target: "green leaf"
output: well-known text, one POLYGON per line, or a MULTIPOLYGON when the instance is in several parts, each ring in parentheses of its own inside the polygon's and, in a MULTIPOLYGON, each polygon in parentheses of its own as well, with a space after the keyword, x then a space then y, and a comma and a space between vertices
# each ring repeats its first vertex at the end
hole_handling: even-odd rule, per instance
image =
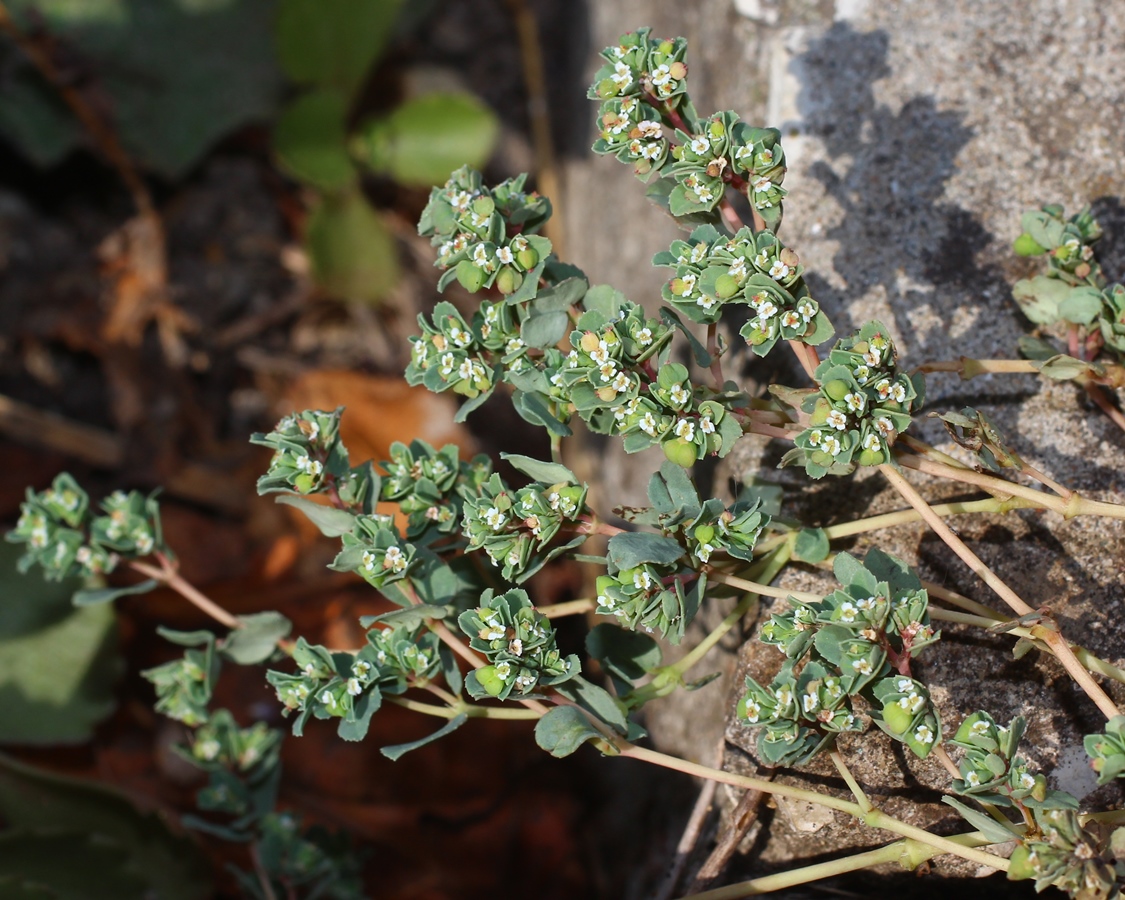
POLYGON ((377 623, 412 629, 417 627, 430 618, 441 620, 451 615, 450 607, 442 605, 428 604, 424 603, 374 616, 363 616, 358 620, 362 628, 370 628, 377 623))
POLYGON ((378 686, 370 686, 356 701, 352 713, 346 718, 340 721, 337 731, 337 736, 346 741, 354 742, 363 740, 367 735, 372 717, 382 705, 382 694, 378 686))
POLYGON ((1099 374, 1097 365, 1063 354, 1058 354, 1036 366, 1043 375, 1054 380, 1062 381, 1087 378, 1092 374, 1099 374))
POLYGON ((1101 292, 1091 286, 1080 286, 1071 288, 1068 294, 1058 303, 1058 313, 1061 318, 1069 322, 1088 325, 1096 320, 1102 311, 1103 302, 1101 292))
POLYGON ((356 178, 356 171, 347 151, 345 123, 348 107, 343 96, 336 90, 326 89, 307 93, 297 98, 283 113, 275 126, 274 145, 281 166, 297 179, 322 190, 340 190, 352 184, 356 178))
POLYGON ((603 623, 594 627, 586 637, 586 649, 590 656, 598 660, 607 671, 627 681, 634 682, 661 664, 662 652, 656 640, 644 633, 631 631, 611 623, 603 623))
POLYGON ((618 313, 627 300, 623 293, 610 285, 603 284, 590 287, 582 300, 584 308, 589 311, 595 311, 601 313, 607 322, 616 320, 618 313))
POLYGON ((605 722, 623 733, 627 727, 627 715, 623 704, 604 689, 588 681, 579 675, 575 675, 566 682, 555 685, 555 689, 559 694, 572 700, 605 722))
POLYGON ((672 564, 682 558, 684 551, 681 545, 673 539, 650 533, 626 532, 612 536, 608 543, 608 559, 619 569, 629 569, 645 563, 672 564))
POLYGON ((38 574, 22 575, 16 572, 17 547, 0 544, 0 696, 0 734, 4 743, 37 744, 77 743, 91 738, 94 726, 110 713, 114 706, 112 686, 124 667, 117 650, 114 611, 106 604, 75 609, 71 601, 81 581, 45 582, 38 574))
POLYGON ((288 636, 292 628, 292 622, 280 613, 272 611, 239 616, 242 627, 231 631, 222 643, 220 648, 223 656, 240 665, 252 665, 266 661, 274 653, 278 641, 288 636))
POLYGON ((1025 279, 1016 282, 1011 293, 1028 319, 1037 324, 1051 324, 1059 319, 1059 303, 1065 299, 1071 288, 1064 281, 1044 276, 1037 276, 1031 280, 1025 279))
POLYGON ((1012 827, 1006 827, 991 816, 979 810, 972 808, 950 796, 943 796, 942 801, 953 808, 968 822, 985 836, 992 843, 1003 843, 1020 838, 1021 834, 1012 827))
POLYGON ((88 606, 111 602, 122 596, 137 595, 146 593, 157 587, 158 583, 155 579, 149 579, 134 585, 123 587, 112 587, 100 589, 86 589, 75 592, 72 601, 74 606, 88 606))
MULTIPOLYGON (((90 837, 96 842, 110 842, 125 854, 125 869, 140 879, 147 889, 146 894, 166 900, 200 900, 212 896, 212 887, 206 874, 210 870, 193 841, 173 835, 158 816, 141 813, 120 793, 94 782, 54 775, 0 755, 0 815, 11 827, 27 829, 63 829, 90 837)), ((70 857, 54 855, 54 864, 61 869, 71 866, 70 857)), ((86 887, 100 884, 96 871, 86 887)), ((93 897, 92 893, 80 892, 78 898, 93 897)), ((0 862, 0 870, 11 871, 0 862)), ((139 893, 119 896, 144 896, 139 893)))
POLYGON ((325 291, 341 299, 373 303, 382 299, 398 282, 399 272, 396 246, 380 215, 371 207, 360 191, 349 191, 342 195, 325 197, 309 216, 306 238, 314 278, 325 291))
POLYGON ((685 336, 692 350, 694 360, 700 368, 708 368, 712 362, 712 357, 705 347, 694 334, 682 321, 676 312, 669 307, 665 306, 660 308, 660 315, 665 324, 674 326, 685 336))
POLYGON ((463 713, 458 715, 437 731, 428 736, 413 742, 383 747, 380 751, 384 756, 392 760, 396 760, 406 753, 419 748, 448 735, 462 726, 467 720, 467 716, 463 713))
POLYGON ((527 422, 544 427, 552 434, 564 437, 569 436, 573 433, 568 426, 553 416, 548 408, 538 394, 521 391, 515 391, 512 396, 512 403, 518 414, 527 422))
POLYGON ((278 494, 275 498, 276 502, 294 507, 302 512, 325 536, 335 538, 352 532, 357 516, 349 511, 318 503, 294 494, 278 494))
POLYGON ((535 738, 538 745, 558 759, 571 755, 586 741, 602 739, 602 735, 592 726, 579 709, 569 706, 551 708, 535 725, 535 738))
POLYGON ((652 475, 648 488, 648 496, 655 509, 663 513, 678 513, 687 518, 694 518, 699 515, 701 508, 699 496, 687 470, 669 461, 665 461, 658 472, 652 475))
POLYGON ((477 98, 467 93, 435 93, 419 96, 398 106, 388 116, 363 123, 354 138, 353 149, 356 155, 377 174, 386 175, 403 184, 422 187, 444 184, 452 170, 464 165, 482 169, 492 153, 500 130, 496 114, 477 98))
POLYGON ((570 320, 566 312, 559 311, 531 315, 521 324, 520 337, 528 346, 539 349, 545 349, 555 346, 568 332, 570 320))
POLYGON ((390 37, 403 0, 293 0, 282 0, 276 28, 277 52, 284 71, 294 81, 336 88, 349 98, 361 84, 371 65, 381 52, 390 37))
POLYGON ((535 481, 549 486, 562 483, 579 485, 577 477, 566 467, 560 464, 541 461, 530 457, 502 452, 500 456, 519 471, 529 476, 535 481))
POLYGON ((1046 360, 1058 355, 1058 350, 1053 344, 1045 340, 1029 336, 1023 336, 1018 339, 1019 352, 1026 358, 1032 360, 1046 360))
POLYGON ((794 542, 793 553, 794 559, 814 564, 821 562, 827 558, 830 552, 830 544, 826 532, 821 528, 803 528, 798 533, 794 542))
POLYGON ((559 312, 566 313, 574 306, 583 301, 588 289, 588 283, 584 277, 578 276, 572 276, 561 281, 557 284, 538 293, 531 306, 533 313, 559 312))
MULTIPOLYGON (((272 42, 277 0, 240 0, 236 2, 100 2, 100 15, 92 22, 93 2, 46 3, 41 0, 16 0, 7 5, 26 29, 47 20, 47 29, 53 41, 82 63, 82 69, 96 74, 97 92, 112 115, 114 128, 128 155, 142 167, 174 180, 183 176, 223 137, 247 123, 273 118, 283 83, 272 42)), ((85 133, 68 113, 62 118, 56 91, 36 78, 30 89, 19 92, 24 104, 10 111, 7 94, 0 106, 0 128, 24 145, 33 159, 55 161, 85 141, 85 133), (36 91, 46 102, 35 109, 36 91)), ((31 69, 21 53, 13 59, 4 58, 2 65, 31 69)))
POLYGON ((835 330, 827 316, 822 310, 819 310, 813 320, 815 326, 812 333, 802 338, 803 342, 809 345, 814 346, 820 345, 834 336, 835 330))

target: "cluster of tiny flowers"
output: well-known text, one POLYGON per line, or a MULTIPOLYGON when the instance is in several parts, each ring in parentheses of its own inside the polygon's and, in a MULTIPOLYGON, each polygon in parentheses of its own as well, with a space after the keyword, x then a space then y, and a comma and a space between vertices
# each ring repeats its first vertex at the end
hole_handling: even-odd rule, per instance
POLYGON ((598 125, 601 137, 593 144, 593 152, 604 155, 613 154, 619 161, 633 165, 635 174, 646 177, 663 167, 670 154, 669 129, 663 126, 661 112, 635 95, 621 99, 613 99, 603 102, 599 111, 598 125))
POLYGON ((854 719, 840 719, 844 705, 799 709, 787 718, 785 703, 776 716, 762 718, 756 709, 775 709, 766 700, 791 687, 792 671, 808 658, 801 676, 813 665, 832 679, 833 699, 837 687, 845 697, 862 695, 871 707, 883 707, 881 725, 920 756, 928 754, 940 732, 925 688, 903 673, 909 671, 910 660, 941 636, 929 623, 928 597, 919 580, 902 561, 873 548, 863 563, 845 552, 837 555, 834 572, 843 587, 818 601, 806 602, 790 598, 790 609, 773 615, 761 628, 760 639, 781 649, 788 658, 778 678, 767 688, 748 680, 748 724, 772 726, 759 737, 759 748, 766 758, 777 760, 784 750, 786 760, 811 758, 823 744, 813 736, 839 729, 845 720, 849 729, 855 726, 854 719))
POLYGON ((644 563, 638 566, 616 570, 596 579, 596 612, 601 615, 614 616, 624 628, 657 633, 674 644, 678 644, 697 609, 705 584, 705 576, 692 580, 685 589, 684 578, 677 576, 679 566, 644 563))
POLYGON ((663 287, 662 296, 667 302, 694 321, 708 323, 719 320, 725 304, 749 305, 754 314, 740 332, 757 355, 765 355, 779 339, 804 340, 815 332, 819 306, 809 295, 803 279, 803 268, 796 253, 782 244, 777 237, 767 231, 755 234, 744 227, 733 238, 723 235, 707 224, 695 229, 687 241, 675 240, 669 250, 654 257, 654 265, 675 269, 675 276, 663 287))
POLYGON ((729 508, 724 507, 721 500, 713 498, 705 502, 698 517, 680 526, 689 552, 696 561, 705 564, 710 562, 713 555, 717 553, 748 561, 753 560, 753 549, 770 518, 760 510, 759 500, 751 502, 737 502, 729 508))
POLYGON ((514 491, 505 484, 498 474, 493 474, 490 479, 477 487, 463 490, 463 509, 462 532, 469 541, 469 550, 483 549, 494 566, 502 566, 504 579, 514 581, 532 566, 537 554, 542 552, 557 534, 564 523, 574 523, 585 512, 586 486, 570 484, 541 485, 536 483, 514 491))
POLYGON ((142 676, 154 685, 158 698, 155 708, 157 712, 190 726, 202 725, 210 717, 207 708, 219 670, 219 661, 214 649, 214 639, 205 641, 203 648, 188 648, 181 658, 141 672, 142 676))
POLYGON ((710 454, 726 455, 742 435, 741 426, 723 405, 714 400, 697 401, 697 394, 686 367, 677 363, 668 363, 661 366, 654 381, 648 381, 640 395, 610 409, 614 420, 612 430, 624 437, 624 449, 631 454, 659 443, 670 461, 688 469, 699 457, 710 454))
POLYGON ((1076 808, 1035 808, 1034 813, 1035 829, 1029 829, 1030 834, 1011 854, 1008 875, 1009 880, 1034 879, 1037 893, 1052 885, 1076 900, 1118 900, 1125 895, 1125 827, 1099 822, 1094 817, 1083 823, 1076 808))
POLYGON ((602 51, 601 55, 605 62, 596 73, 588 94, 591 99, 607 101, 617 98, 635 98, 658 102, 671 109, 686 104, 686 83, 687 67, 684 61, 687 47, 685 38, 657 39, 650 37, 651 29, 643 28, 622 36, 618 44, 602 51))
POLYGON ((949 743, 965 751, 958 767, 962 777, 954 781, 954 789, 958 794, 971 795, 982 801, 1010 805, 1012 801, 1027 801, 1024 805, 1034 806, 1047 800, 1048 792, 1045 776, 1029 773, 1027 763, 1015 754, 1026 728, 1026 720, 1019 716, 1007 726, 998 725, 990 714, 984 711, 978 711, 966 717, 949 743))
POLYGON ((682 142, 672 147, 670 173, 678 181, 669 199, 671 212, 711 210, 720 203, 728 184, 741 192, 765 222, 774 229, 780 223, 782 202, 787 192, 781 185, 786 171, 779 130, 769 128, 753 128, 742 122, 734 112, 722 111, 700 124, 695 134, 676 132, 682 142))
POLYGON ((856 465, 875 466, 890 460, 890 449, 899 434, 910 425, 912 409, 922 402, 924 387, 922 376, 898 372, 895 348, 882 323, 870 322, 854 336, 840 340, 814 374, 820 391, 804 403, 804 410, 810 414, 808 427, 795 438, 796 449, 787 454, 785 462, 802 462, 811 477, 820 478, 827 473, 846 474, 856 465))
POLYGON ((381 482, 380 500, 398 504, 401 511, 408 517, 406 534, 409 539, 416 539, 431 529, 445 534, 455 530, 461 515, 460 487, 477 488, 488 476, 491 467, 486 457, 480 455, 469 462, 460 462, 457 445, 449 444, 438 450, 419 438, 408 445, 397 442, 390 447, 391 460, 380 463, 386 475, 381 482))
POLYGON ((1086 736, 1084 742, 1086 751, 1091 760, 1090 766, 1098 775, 1098 784, 1106 784, 1116 778, 1125 777, 1125 716, 1118 715, 1109 721, 1103 733, 1086 736))
POLYGON ((285 714, 296 713, 293 729, 298 736, 310 714, 319 719, 340 718, 342 734, 345 727, 359 725, 358 732, 348 734, 350 739, 359 739, 366 730, 370 716, 379 705, 383 693, 397 694, 405 691, 410 684, 431 679, 441 667, 436 636, 430 633, 418 633, 415 629, 398 628, 368 631, 368 644, 356 653, 332 653, 322 646, 310 645, 302 638, 298 639, 293 655, 298 671, 294 673, 267 671, 267 681, 274 687, 285 714))
POLYGON ((481 595, 481 606, 462 613, 458 620, 459 627, 470 639, 470 646, 487 658, 489 664, 471 672, 465 686, 474 698, 493 697, 503 700, 514 694, 527 697, 539 686, 550 686, 564 682, 580 674, 578 659, 573 656, 564 658, 558 649, 554 627, 549 620, 537 611, 524 591, 516 589, 495 596, 490 590, 481 595))
POLYGON ((248 728, 240 728, 229 710, 221 709, 211 714, 210 718, 195 731, 190 746, 175 748, 182 757, 211 776, 208 784, 197 793, 197 804, 200 809, 237 816, 253 816, 254 810, 272 807, 276 794, 276 779, 282 733, 259 721, 248 728))
POLYGON ((920 681, 904 675, 891 675, 875 684, 872 693, 876 701, 881 704, 880 723, 884 730, 893 737, 901 741, 920 758, 925 758, 941 740, 941 724, 927 689, 920 681))
POLYGON ((414 545, 403 540, 389 515, 360 515, 355 518, 353 530, 341 537, 342 549, 329 567, 336 571, 356 573, 372 586, 378 588, 405 578, 414 559, 416 551, 414 545))
POLYGON ((325 489, 329 478, 345 478, 349 473, 348 454, 339 437, 339 423, 343 407, 333 411, 308 410, 290 415, 280 420, 269 434, 252 434, 251 443, 272 448, 275 452, 266 473, 259 478, 257 485, 259 494, 282 491, 291 491, 301 494, 314 493, 325 489))
POLYGON ((792 663, 787 663, 768 688, 747 675, 745 693, 738 705, 738 716, 749 726, 760 729, 757 746, 762 761, 769 765, 795 766, 811 760, 836 733, 861 730, 864 723, 855 715, 843 680, 815 659, 807 663, 796 677, 792 663))
POLYGON ((346 835, 330 832, 319 825, 303 830, 300 819, 291 813, 269 812, 258 821, 255 836, 257 865, 251 871, 242 871, 229 864, 228 869, 236 878, 241 895, 248 897, 273 896, 292 896, 330 898, 334 900, 364 900, 370 895, 364 888, 361 863, 346 835), (262 886, 267 880, 271 888, 268 894, 263 894, 262 886))
POLYGON ((513 301, 534 297, 539 277, 551 250, 550 240, 535 233, 551 215, 550 202, 535 193, 526 193, 523 189, 525 174, 490 189, 484 186, 479 172, 464 167, 454 172, 443 187, 433 189, 419 224, 419 233, 430 238, 439 253, 435 265, 447 270, 437 285, 442 291, 455 277, 466 290, 474 293, 484 288, 494 287, 513 301))
POLYGON ((617 317, 609 320, 599 311, 587 311, 580 317, 575 330, 570 333, 571 350, 562 359, 557 370, 549 376, 550 383, 573 398, 579 411, 584 413, 600 405, 612 405, 635 399, 649 380, 642 365, 667 345, 672 335, 671 328, 657 319, 645 316, 643 308, 626 301, 618 312, 617 317))
POLYGON ((38 493, 28 490, 16 528, 5 536, 8 541, 25 545, 26 549, 18 564, 21 572, 36 564, 41 565, 48 580, 59 580, 72 576, 87 576, 110 573, 122 558, 142 557, 163 548, 158 502, 137 492, 115 492, 102 502, 103 516, 91 515, 88 494, 66 473, 56 477, 48 490, 38 493))
POLYGON ((1060 320, 1083 326, 1099 333, 1105 345, 1125 360, 1125 286, 1116 283, 1107 285, 1107 279, 1092 247, 1102 235, 1102 228, 1087 209, 1067 219, 1061 206, 1051 205, 1024 214, 1022 221, 1024 232, 1016 242, 1016 250, 1025 255, 1044 255, 1047 263, 1046 277, 1021 282, 1013 293, 1035 323, 1048 324, 1060 320), (1053 280, 1060 280, 1071 287, 1070 291, 1060 296, 1053 280))

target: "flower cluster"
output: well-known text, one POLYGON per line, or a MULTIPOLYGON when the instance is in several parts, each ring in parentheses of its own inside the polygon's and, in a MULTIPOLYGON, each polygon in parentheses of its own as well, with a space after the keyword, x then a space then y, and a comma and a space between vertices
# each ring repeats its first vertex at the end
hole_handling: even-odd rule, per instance
POLYGON ((747 561, 753 560, 753 549, 763 530, 769 523, 770 517, 760 510, 760 502, 756 499, 751 502, 740 501, 727 508, 718 498, 712 498, 704 503, 698 516, 693 521, 682 524, 681 529, 688 551, 695 560, 702 564, 709 563, 716 552, 747 561))
POLYGON ((635 174, 642 177, 650 177, 652 173, 661 169, 670 156, 669 130, 664 124, 659 110, 636 96, 630 96, 623 99, 608 99, 600 106, 598 122, 600 136, 593 146, 594 152, 603 155, 615 155, 619 161, 633 165, 635 174))
POLYGON ((721 234, 711 225, 695 228, 687 241, 678 240, 652 260, 655 265, 675 269, 675 276, 663 288, 664 299, 695 322, 708 323, 718 320, 726 303, 748 304, 755 314, 740 332, 756 354, 764 356, 780 338, 816 343, 823 339, 819 305, 809 295, 798 255, 767 230, 755 234, 745 227, 732 237, 721 234))
POLYGON ((433 189, 418 226, 420 235, 429 236, 439 253, 435 265, 446 270, 437 285, 442 291, 455 277, 467 291, 474 293, 484 288, 494 287, 513 303, 533 297, 551 249, 550 241, 536 233, 551 215, 550 202, 536 193, 527 194, 523 189, 526 175, 510 179, 491 189, 483 186, 480 173, 463 166, 453 174, 443 187, 433 189))
POLYGON ((1025 840, 1012 852, 1008 874, 1010 880, 1034 879, 1037 893, 1052 885, 1078 900, 1119 900, 1125 893, 1125 827, 1116 827, 1090 819, 1084 825, 1075 809, 1034 809, 1036 836, 1025 840))
POLYGON ((450 390, 472 399, 492 390, 498 374, 496 363, 500 362, 500 355, 485 347, 482 331, 487 332, 493 344, 498 337, 505 341, 504 363, 520 369, 526 348, 513 324, 513 313, 500 304, 485 304, 475 317, 474 327, 470 327, 452 304, 442 302, 435 308, 431 325, 423 313, 417 318, 423 334, 412 338, 411 362, 406 371, 407 382, 413 385, 422 384, 434 392, 450 390))
POLYGON ((562 683, 580 674, 580 663, 576 656, 563 657, 558 649, 554 627, 549 620, 537 611, 523 590, 515 589, 495 596, 490 589, 482 594, 480 606, 462 613, 458 620, 459 627, 470 639, 470 646, 488 659, 489 664, 471 672, 466 680, 466 688, 474 698, 494 697, 502 700, 514 693, 518 696, 529 696, 539 685, 548 686, 562 683))
POLYGON ((909 676, 911 659, 941 636, 929 623, 927 595, 916 575, 900 560, 873 548, 862 563, 845 552, 837 555, 834 569, 842 588, 816 602, 790 600, 790 610, 773 615, 761 628, 760 639, 781 649, 787 658, 780 674, 768 688, 749 678, 741 713, 751 725, 763 727, 758 749, 771 764, 794 764, 808 760, 821 748, 826 732, 859 729, 848 698, 860 694, 876 712, 875 719, 890 735, 904 742, 920 757, 926 756, 940 736, 940 727, 925 687, 909 676), (816 696, 825 702, 813 702, 806 686, 816 680, 816 696), (801 696, 799 704, 790 703, 796 690, 801 696), (807 659, 799 677, 795 669, 807 659), (816 678, 806 678, 811 669, 816 678))
POLYGON ((476 489, 488 477, 490 465, 486 456, 478 456, 469 462, 460 462, 457 445, 449 444, 438 450, 420 439, 412 441, 409 446, 396 441, 390 448, 391 459, 380 464, 386 475, 381 482, 380 500, 398 503, 400 509, 408 518, 406 536, 414 540, 432 528, 440 533, 450 533, 455 530, 461 516, 460 488, 476 489))
POLYGON ((331 833, 319 826, 314 826, 302 832, 300 819, 289 813, 271 813, 261 819, 255 847, 258 864, 249 872, 229 866, 229 871, 234 875, 243 896, 263 900, 269 897, 285 896, 320 897, 335 900, 362 900, 368 895, 363 886, 361 862, 351 850, 347 835, 331 833), (270 887, 269 893, 262 891, 264 882, 270 887))
POLYGON ((809 415, 809 427, 795 437, 796 448, 785 455, 783 463, 802 462, 811 478, 819 478, 827 474, 847 474, 857 465, 874 466, 890 460, 890 449, 899 434, 909 426, 913 408, 921 404, 924 392, 923 376, 899 372, 896 363, 897 353, 884 325, 870 321, 858 333, 839 341, 814 374, 820 390, 804 402, 803 409, 809 415))
POLYGON ((292 727, 294 735, 300 735, 308 718, 340 720, 339 735, 348 740, 360 740, 365 736, 372 716, 381 704, 382 694, 400 694, 411 684, 429 680, 438 672, 441 662, 437 647, 438 639, 431 633, 420 634, 416 629, 398 627, 389 629, 372 629, 367 636, 368 644, 356 653, 332 652, 321 646, 307 644, 304 638, 298 639, 292 654, 298 673, 286 673, 272 670, 267 672, 267 681, 274 687, 285 714, 297 713, 292 727))
POLYGON ((341 536, 342 548, 330 566, 336 571, 357 573, 372 586, 378 589, 406 577, 415 557, 415 546, 403 540, 389 515, 360 515, 355 518, 353 530, 341 536))
POLYGON ((643 629, 647 632, 656 632, 674 644, 680 643, 686 629, 698 610, 706 583, 706 576, 684 571, 678 565, 646 562, 621 569, 611 565, 607 575, 598 577, 596 581, 596 612, 601 615, 614 616, 621 625, 631 630, 643 629))
POLYGON ((984 711, 973 712, 964 720, 951 740, 951 744, 964 750, 964 755, 959 764, 961 778, 954 781, 953 787, 957 793, 972 796, 981 801, 1009 807, 1015 801, 1029 808, 1050 805, 1049 796, 1058 797, 1058 792, 1048 791, 1045 776, 1029 772, 1027 762, 1015 754, 1026 728, 1026 721, 1022 716, 1014 718, 1007 727, 998 725, 990 714, 984 711))
POLYGON ((649 99, 665 104, 669 109, 687 105, 686 86, 687 65, 684 61, 687 47, 685 38, 657 39, 650 37, 651 29, 643 28, 622 36, 617 45, 606 48, 601 54, 605 62, 596 73, 588 95, 593 100, 609 100, 615 98, 634 98, 649 99))
POLYGON ((1102 235, 1102 228, 1087 209, 1066 219, 1062 206, 1051 205, 1024 214, 1021 223, 1024 231, 1015 243, 1015 250, 1022 255, 1044 255, 1047 263, 1046 275, 1019 281, 1013 288, 1013 295, 1029 319, 1038 324, 1052 324, 1059 321, 1080 325, 1100 335, 1103 342, 1125 360, 1125 285, 1107 283, 1107 279, 1092 247, 1102 235))
POLYGON ((220 669, 220 661, 216 652, 214 637, 205 631, 183 636, 187 640, 200 646, 188 648, 181 658, 141 672, 142 676, 154 685, 157 695, 156 711, 190 726, 200 725, 208 720, 209 714, 207 710, 220 669))
POLYGON ((346 479, 350 472, 347 451, 339 437, 339 424, 343 407, 331 412, 315 410, 308 410, 284 417, 269 434, 255 433, 251 438, 251 443, 272 448, 275 452, 266 473, 259 478, 257 485, 258 494, 290 491, 302 494, 314 493, 323 490, 337 479, 346 479))
POLYGON ((86 577, 112 572, 121 558, 137 558, 164 549, 158 504, 154 497, 132 492, 116 491, 102 502, 103 516, 93 515, 87 494, 68 473, 56 477, 48 490, 38 493, 28 490, 16 528, 5 536, 7 541, 26 544, 26 549, 18 564, 20 571, 26 571, 34 564, 41 565, 48 580, 58 580, 77 575, 86 577))
POLYGON ((275 802, 279 775, 281 732, 259 722, 248 728, 240 728, 229 711, 222 709, 214 712, 208 721, 197 729, 189 746, 175 748, 180 755, 193 765, 208 773, 210 782, 197 794, 197 804, 201 810, 226 813, 240 818, 228 828, 235 831, 243 830, 254 821, 271 810, 275 802))
POLYGON ((1108 722, 1104 733, 1085 736, 1084 744, 1086 751, 1091 760, 1090 765, 1097 774, 1099 784, 1106 784, 1116 778, 1125 777, 1125 716, 1118 715, 1108 722))
POLYGON ((483 549, 495 566, 503 566, 503 577, 510 581, 520 580, 551 557, 542 555, 564 523, 575 523, 585 510, 587 486, 568 483, 546 485, 535 483, 514 491, 505 484, 498 474, 494 475, 476 489, 466 488, 463 492, 464 508, 462 524, 464 535, 469 539, 469 549, 483 549))
POLYGON ((714 209, 722 199, 728 184, 743 193, 751 205, 773 231, 780 225, 782 210, 781 202, 787 192, 781 186, 786 171, 779 130, 770 128, 753 128, 740 121, 734 112, 722 111, 701 123, 694 134, 676 131, 681 143, 673 147, 670 174, 678 180, 669 197, 670 211, 675 215, 714 209))

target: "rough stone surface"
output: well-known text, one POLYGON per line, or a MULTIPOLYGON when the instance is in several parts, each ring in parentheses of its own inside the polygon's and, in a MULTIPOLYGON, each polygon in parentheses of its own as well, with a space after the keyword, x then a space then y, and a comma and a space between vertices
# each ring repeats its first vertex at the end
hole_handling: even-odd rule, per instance
MULTIPOLYGON (((1023 210, 1048 202, 1064 203, 1069 213, 1090 202, 1108 232, 1099 254, 1111 278, 1125 278, 1125 141, 1121 128, 1125 103, 1115 71, 1125 49, 1125 5, 1089 0, 1017 4, 769 0, 704 0, 695 4, 608 0, 589 8, 593 51, 640 25, 689 38, 690 90, 699 110, 733 108, 749 121, 782 127, 790 166, 783 239, 801 254, 810 288, 842 334, 875 317, 887 324, 909 365, 940 358, 1016 356, 1016 340, 1031 329, 1009 297, 1010 284, 1038 266, 1010 252, 1023 210)), ((1048 605, 1057 613, 1067 636, 1117 664, 1125 663, 1120 624, 1125 614, 1125 523, 1024 512, 956 521, 961 536, 1032 606, 1048 605)), ((1014 661, 1011 639, 954 626, 923 658, 922 670, 949 727, 974 709, 1029 717, 1028 756, 1076 794, 1088 790, 1077 749, 1082 734, 1099 727, 1098 713, 1055 664, 1033 653, 1014 661)), ((1027 376, 988 376, 967 383, 941 374, 928 377, 927 410, 952 410, 971 404, 987 413, 1028 461, 1073 488, 1104 499, 1125 500, 1124 435, 1074 387, 1027 376)), ((649 207, 628 171, 611 159, 588 156, 567 163, 568 254, 597 281, 611 282, 639 302, 655 302, 663 276, 648 261, 677 235, 674 226, 649 207)), ((698 671, 722 671, 723 679, 701 692, 655 703, 647 722, 660 749, 711 763, 725 729, 727 766, 738 771, 758 771, 751 733, 732 720, 745 671, 766 672, 779 656, 772 649, 734 640, 712 652, 698 671)), ((919 763, 878 733, 840 742, 862 785, 891 812, 923 826, 959 827, 937 798, 949 779, 935 762, 919 763)), ((779 864, 881 841, 840 815, 825 816, 782 806, 754 842, 757 864, 779 864)), ((870 474, 818 483, 786 512, 812 524, 828 524, 905 506, 880 477, 870 474)), ((913 525, 863 539, 851 552, 877 545, 918 565, 922 577, 996 604, 939 539, 913 525)), ((808 484, 801 471, 771 472, 784 449, 777 443, 748 437, 715 474, 715 485, 756 472, 794 486, 808 484)), ((601 466, 620 502, 642 502, 649 466, 609 450, 601 466)), ((745 367, 745 384, 752 390, 772 379, 801 384, 790 363, 745 367)), ((833 583, 820 572, 790 570, 781 583, 794 589, 828 590, 833 583)), ((914 474, 911 479, 933 500, 971 494, 914 474)), ((836 784, 831 767, 778 777, 802 784, 836 784)), ((915 425, 918 435, 954 453, 939 423, 923 419, 915 425)), ((976 867, 953 862, 939 867, 948 874, 977 875, 976 867)), ((1105 788, 1084 800, 1102 805, 1115 797, 1105 788)), ((717 609, 704 614, 711 625, 722 615, 717 609)))

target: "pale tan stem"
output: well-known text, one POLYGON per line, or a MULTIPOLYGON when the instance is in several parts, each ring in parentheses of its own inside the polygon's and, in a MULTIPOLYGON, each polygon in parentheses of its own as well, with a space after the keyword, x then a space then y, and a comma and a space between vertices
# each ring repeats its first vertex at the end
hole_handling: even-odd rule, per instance
MULTIPOLYGON (((1036 612, 1024 601, 978 557, 968 547, 930 507, 907 480, 892 465, 884 464, 878 467, 892 484, 909 503, 917 509, 927 523, 971 570, 981 578, 1019 617, 1036 612)), ((1107 717, 1112 718, 1119 714, 1116 706, 1075 656, 1061 633, 1039 626, 1032 633, 1047 643, 1067 671, 1107 717)))
POLYGON ((240 620, 206 596, 184 579, 170 567, 158 568, 149 564, 134 560, 127 565, 134 570, 165 585, 178 593, 209 616, 230 629, 236 629, 242 627, 240 620))
POLYGON ((785 599, 790 597, 809 602, 815 602, 821 599, 823 595, 777 588, 713 570, 707 569, 707 576, 709 580, 718 582, 759 595, 785 599))
POLYGON ((932 750, 934 756, 954 779, 961 779, 961 774, 957 766, 950 757, 943 746, 939 745, 932 750))
POLYGON ((846 763, 838 749, 833 749, 830 753, 830 757, 841 776, 850 789, 858 804, 865 813, 872 810, 873 806, 846 763))
POLYGON ((537 611, 547 618, 552 619, 595 610, 597 603, 593 600, 584 598, 540 607, 537 607, 537 611))

